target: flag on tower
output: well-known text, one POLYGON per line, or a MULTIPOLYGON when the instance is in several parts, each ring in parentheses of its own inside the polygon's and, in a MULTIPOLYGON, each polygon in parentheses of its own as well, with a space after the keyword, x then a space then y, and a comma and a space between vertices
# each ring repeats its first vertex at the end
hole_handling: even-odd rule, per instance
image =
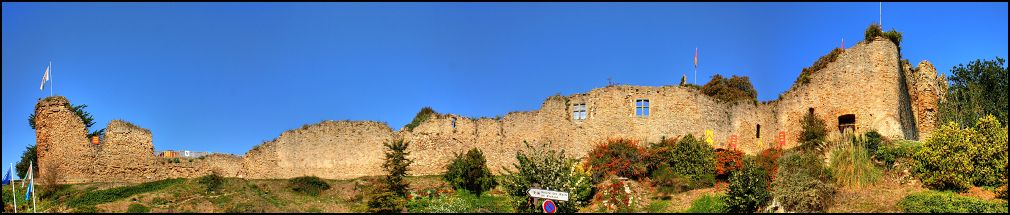
POLYGON ((47 67, 44 73, 40 87, 40 91, 43 91, 46 81, 50 80, 50 68, 52 66, 47 67))
POLYGON ((696 52, 694 56, 694 67, 697 68, 698 62, 698 48, 696 48, 696 52))

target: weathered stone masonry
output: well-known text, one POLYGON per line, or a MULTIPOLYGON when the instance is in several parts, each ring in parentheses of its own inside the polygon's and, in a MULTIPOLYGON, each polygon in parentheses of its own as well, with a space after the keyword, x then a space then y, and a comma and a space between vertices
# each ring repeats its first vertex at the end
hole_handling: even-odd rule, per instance
POLYGON ((825 121, 830 130, 837 130, 840 124, 852 123, 858 132, 875 130, 890 138, 915 139, 931 132, 935 126, 936 102, 945 91, 945 77, 939 76, 928 61, 922 61, 916 69, 899 61, 897 47, 886 39, 878 38, 873 41, 860 43, 846 50, 825 68, 812 74, 810 83, 795 85, 778 100, 762 103, 744 101, 728 103, 711 98, 692 88, 676 86, 610 86, 579 94, 548 97, 538 110, 510 113, 499 119, 465 117, 452 114, 438 114, 409 131, 402 129, 396 132, 384 123, 365 121, 328 121, 284 132, 277 139, 258 145, 241 157, 217 155, 189 163, 165 163, 154 158, 150 131, 119 121, 109 122, 105 143, 99 146, 89 145, 84 138, 86 132, 79 119, 63 106, 67 101, 61 97, 40 101, 36 108, 39 124, 38 137, 40 168, 52 166, 64 169, 65 182, 80 182, 110 180, 143 181, 174 177, 198 177, 214 171, 230 177, 259 178, 289 178, 307 175, 338 179, 382 174, 383 142, 399 138, 410 140, 411 175, 441 174, 454 153, 476 148, 483 150, 493 171, 499 172, 515 163, 515 153, 523 148, 523 142, 538 143, 550 142, 554 147, 576 156, 585 156, 593 146, 611 137, 633 138, 645 143, 688 134, 703 138, 705 129, 714 130, 717 146, 723 146, 733 134, 738 137, 738 147, 750 155, 774 144, 776 133, 787 133, 787 147, 794 147, 801 128, 799 122, 803 115, 810 111, 825 121), (635 103, 637 99, 648 99, 650 112, 647 117, 636 116, 635 103), (587 119, 577 120, 572 117, 573 106, 585 103, 587 119))

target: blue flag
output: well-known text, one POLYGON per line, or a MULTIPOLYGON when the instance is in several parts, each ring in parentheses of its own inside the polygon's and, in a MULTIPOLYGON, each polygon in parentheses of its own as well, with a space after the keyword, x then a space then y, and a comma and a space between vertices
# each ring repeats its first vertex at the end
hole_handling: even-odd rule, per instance
POLYGON ((32 193, 33 185, 34 184, 29 184, 28 187, 27 192, 26 190, 25 198, 24 198, 26 201, 30 199, 30 194, 32 193))
POLYGON ((7 185, 11 183, 12 179, 12 176, 10 168, 6 173, 3 179, 2 184, 3 185, 7 185))

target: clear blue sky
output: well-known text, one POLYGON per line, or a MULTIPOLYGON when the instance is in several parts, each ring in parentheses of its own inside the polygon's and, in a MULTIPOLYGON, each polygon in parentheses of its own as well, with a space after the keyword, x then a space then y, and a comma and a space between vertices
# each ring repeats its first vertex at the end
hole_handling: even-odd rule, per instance
MULTIPOLYGON (((423 105, 439 111, 470 116, 492 116, 537 109, 549 95, 580 93, 606 85, 608 77, 621 84, 654 85, 678 84, 682 74, 691 75, 694 48, 700 48, 698 81, 706 81, 713 73, 749 76, 763 101, 774 99, 790 86, 800 71, 843 41, 849 47, 861 40, 867 25, 878 20, 878 3, 388 3, 2 3, 2 166, 17 160, 25 147, 36 139, 26 120, 38 98, 49 95, 38 90, 45 65, 53 60, 55 92, 78 104, 86 104, 98 123, 92 129, 104 128, 111 119, 125 119, 153 131, 155 150, 182 149, 242 154, 255 145, 278 136, 281 132, 324 120, 371 120, 388 122, 395 130, 403 127, 423 105)), ((914 63, 929 59, 944 73, 957 63, 1007 56, 1007 3, 883 3, 883 26, 904 32, 903 55, 914 63)))

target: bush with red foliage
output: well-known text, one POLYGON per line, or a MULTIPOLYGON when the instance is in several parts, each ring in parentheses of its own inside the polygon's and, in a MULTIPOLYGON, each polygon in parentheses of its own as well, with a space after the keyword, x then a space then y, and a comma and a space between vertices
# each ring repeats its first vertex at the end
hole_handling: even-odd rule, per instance
POLYGON ((715 153, 715 162, 716 178, 722 180, 726 180, 733 171, 739 170, 743 168, 743 161, 744 153, 737 149, 717 149, 715 153))
POLYGON ((628 139, 616 138, 611 138, 604 143, 598 145, 591 150, 589 154, 588 164, 593 176, 594 182, 598 182, 608 175, 613 175, 635 179, 639 179, 647 176, 647 167, 646 161, 648 156, 644 148, 638 146, 637 141, 628 139))
POLYGON ((770 181, 774 181, 774 178, 777 172, 778 166, 778 160, 783 154, 783 149, 776 147, 766 149, 760 152, 757 157, 757 162, 758 166, 766 171, 769 175, 770 181))

